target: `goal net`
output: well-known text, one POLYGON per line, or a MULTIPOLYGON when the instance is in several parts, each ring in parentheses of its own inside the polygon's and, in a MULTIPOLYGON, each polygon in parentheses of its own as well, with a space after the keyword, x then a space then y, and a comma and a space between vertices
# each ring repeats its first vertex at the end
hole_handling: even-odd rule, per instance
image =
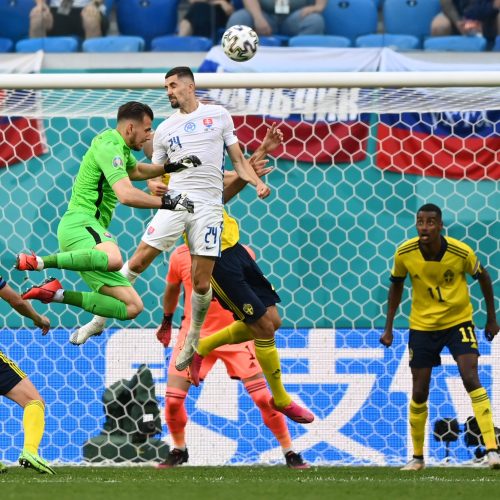
MULTIPOLYGON (((380 347, 391 264, 396 246, 413 235, 417 208, 428 201, 442 207, 446 234, 471 244, 496 281, 499 264, 500 88, 492 75, 425 74, 211 75, 195 75, 201 101, 221 104, 231 110, 244 151, 249 155, 263 138, 269 125, 276 122, 284 133, 284 144, 268 158, 274 169, 266 178, 273 191, 269 200, 259 201, 249 187, 228 204, 228 212, 240 222, 241 241, 255 249, 258 263, 280 294, 283 325, 277 336, 285 385, 295 400, 312 409, 317 421, 308 427, 288 422, 294 448, 310 463, 400 465, 412 453, 408 419, 411 378, 406 347, 409 304, 408 285, 398 317, 393 348, 380 347)), ((158 344, 154 332, 162 317, 162 301, 169 256, 159 257, 135 284, 146 310, 131 322, 109 322, 106 331, 79 348, 68 343, 70 332, 90 319, 89 314, 60 304, 35 307, 48 314, 55 328, 44 338, 5 304, 0 304, 3 321, 1 351, 26 371, 46 401, 46 431, 40 452, 47 460, 64 463, 150 463, 165 456, 164 442, 172 444, 164 420, 165 370, 172 351, 158 344)), ((9 271, 18 252, 32 249, 41 255, 57 252, 56 226, 66 208, 81 158, 95 135, 114 125, 117 107, 130 99, 148 103, 155 112, 155 126, 171 113, 160 75, 20 75, 0 77, 0 126, 1 274, 18 290, 44 277, 9 271)), ((191 465, 283 463, 280 447, 240 382, 230 379, 219 361, 200 388, 192 388, 185 403, 189 417, 186 435, 191 465)), ((429 464, 448 460, 466 464, 482 452, 480 438, 466 422, 473 411, 453 360, 446 350, 433 373, 425 451, 429 464)), ((480 376, 491 398, 497 424, 500 420, 500 344, 484 341, 485 308, 478 284, 470 285, 481 353, 480 376)), ((116 236, 124 257, 131 257, 153 212, 119 206, 109 231, 116 236)), ((0 404, 0 461, 15 462, 22 446, 22 410, 4 399, 0 404)), ((76 273, 52 270, 68 289, 86 289, 76 273)), ((180 324, 180 306, 173 324, 180 324)))

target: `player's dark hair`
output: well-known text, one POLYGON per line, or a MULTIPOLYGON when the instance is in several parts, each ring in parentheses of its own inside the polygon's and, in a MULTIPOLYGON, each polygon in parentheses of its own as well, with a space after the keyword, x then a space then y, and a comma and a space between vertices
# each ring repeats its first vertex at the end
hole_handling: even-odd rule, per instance
POLYGON ((187 77, 192 81, 194 82, 194 76, 192 71, 189 67, 185 66, 179 66, 174 68, 173 68, 166 73, 165 78, 166 79, 172 76, 176 75, 179 77, 187 77))
POLYGON ((119 122, 123 120, 130 120, 142 121, 145 114, 152 120, 154 119, 154 115, 152 109, 146 104, 135 101, 129 101, 119 107, 117 115, 117 121, 119 122))
POLYGON ((431 203, 427 203, 422 206, 418 209, 417 213, 424 212, 435 212, 440 220, 442 219, 442 212, 440 208, 436 205, 431 203))

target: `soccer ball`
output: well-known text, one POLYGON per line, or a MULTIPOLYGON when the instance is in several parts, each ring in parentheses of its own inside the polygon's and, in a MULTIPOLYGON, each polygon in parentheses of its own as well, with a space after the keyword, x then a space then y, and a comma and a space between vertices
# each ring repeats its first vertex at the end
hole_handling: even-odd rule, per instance
POLYGON ((258 48, 259 40, 258 36, 252 28, 244 25, 234 25, 226 30, 222 38, 222 47, 225 54, 231 59, 238 62, 242 62, 247 61, 254 56, 258 48))

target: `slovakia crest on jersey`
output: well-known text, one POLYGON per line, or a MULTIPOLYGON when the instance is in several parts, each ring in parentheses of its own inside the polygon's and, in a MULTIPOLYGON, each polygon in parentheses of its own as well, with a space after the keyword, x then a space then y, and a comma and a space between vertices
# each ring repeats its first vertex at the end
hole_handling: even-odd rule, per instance
POLYGON ((213 125, 213 119, 210 117, 208 117, 203 119, 203 125, 204 125, 206 130, 210 129, 213 125))

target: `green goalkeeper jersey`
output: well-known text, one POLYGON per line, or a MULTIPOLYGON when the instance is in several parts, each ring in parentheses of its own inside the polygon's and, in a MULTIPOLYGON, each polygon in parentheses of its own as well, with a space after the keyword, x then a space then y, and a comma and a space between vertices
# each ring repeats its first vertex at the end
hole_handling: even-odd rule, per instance
POLYGON ((68 208, 68 212, 83 212, 94 216, 103 227, 107 228, 111 221, 113 212, 118 200, 112 188, 113 184, 119 180, 128 176, 128 170, 134 168, 137 162, 131 151, 118 131, 114 129, 105 131, 94 138, 89 149, 84 156, 72 190, 72 193, 68 208))

